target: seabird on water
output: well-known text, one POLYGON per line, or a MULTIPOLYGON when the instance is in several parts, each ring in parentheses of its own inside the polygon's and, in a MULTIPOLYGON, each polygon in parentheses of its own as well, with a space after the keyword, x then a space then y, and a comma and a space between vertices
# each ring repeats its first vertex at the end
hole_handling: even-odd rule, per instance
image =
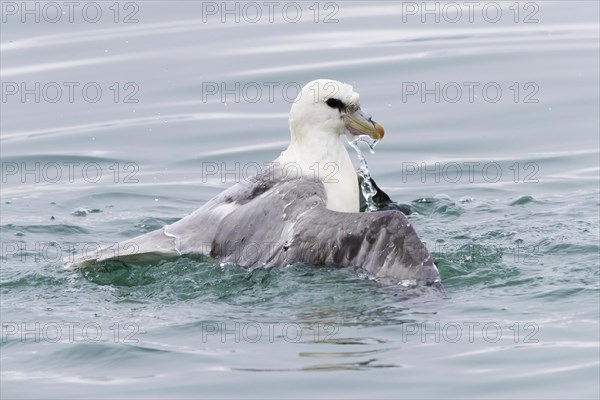
POLYGON ((227 263, 234 263, 247 268, 263 266, 282 267, 301 262, 316 266, 357 268, 385 284, 439 283, 439 273, 428 251, 403 213, 396 210, 359 213, 359 191, 358 178, 346 149, 339 137, 345 134, 353 137, 365 134, 378 141, 384 136, 384 129, 361 110, 358 95, 351 86, 337 81, 320 79, 310 82, 301 90, 291 108, 289 119, 291 138, 288 148, 261 173, 238 183, 216 196, 190 215, 170 225, 99 251, 92 257, 83 255, 67 264, 71 268, 82 267, 109 260, 130 262, 154 260, 185 255, 203 255, 227 263))

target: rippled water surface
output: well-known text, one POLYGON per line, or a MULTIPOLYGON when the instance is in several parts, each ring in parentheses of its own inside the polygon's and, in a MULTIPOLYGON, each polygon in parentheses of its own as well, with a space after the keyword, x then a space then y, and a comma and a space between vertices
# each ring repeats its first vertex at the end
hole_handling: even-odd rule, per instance
POLYGON ((1 47, 2 103, 1 134, 2 174, 1 357, 2 397, 99 398, 117 397, 304 398, 599 398, 599 48, 598 3, 594 1, 503 3, 497 23, 476 8, 471 22, 466 8, 459 19, 439 2, 439 23, 416 3, 368 2, 303 3, 299 22, 291 8, 283 19, 279 3, 270 22, 268 8, 260 3, 261 15, 239 5, 239 14, 221 16, 220 3, 147 1, 124 3, 98 2, 103 13, 98 23, 87 22, 77 7, 71 23, 66 16, 53 24, 54 13, 21 22, 21 10, 3 8, 1 47), (61 259, 99 244, 115 243, 175 222, 254 169, 247 167, 275 159, 288 142, 287 114, 299 86, 322 76, 348 82, 361 94, 362 107, 386 127, 386 137, 367 158, 372 177, 395 200, 415 207, 409 219, 436 258, 446 290, 385 288, 351 271, 296 265, 287 268, 247 271, 239 267, 186 258, 129 266, 116 263, 81 271, 64 271, 61 259), (208 163, 234 171, 224 177, 206 174, 208 163))

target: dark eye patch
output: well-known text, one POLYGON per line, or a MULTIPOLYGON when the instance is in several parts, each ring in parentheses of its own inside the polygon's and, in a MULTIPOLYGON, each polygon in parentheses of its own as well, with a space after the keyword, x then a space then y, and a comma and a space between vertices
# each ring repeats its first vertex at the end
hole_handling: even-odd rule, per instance
POLYGON ((328 106, 338 109, 340 112, 344 110, 346 107, 346 106, 341 100, 333 98, 329 98, 326 102, 328 106))

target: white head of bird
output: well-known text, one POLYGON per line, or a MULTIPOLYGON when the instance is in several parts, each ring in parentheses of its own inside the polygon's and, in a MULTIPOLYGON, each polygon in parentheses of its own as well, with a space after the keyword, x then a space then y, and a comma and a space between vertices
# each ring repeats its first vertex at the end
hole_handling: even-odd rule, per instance
POLYGON ((276 161, 281 164, 294 163, 304 177, 320 180, 324 184, 327 197, 327 209, 343 212, 359 212, 358 178, 346 149, 339 137, 344 133, 350 138, 362 135, 367 135, 379 141, 384 135, 384 129, 361 110, 359 96, 350 85, 334 80, 320 79, 307 83, 298 95, 291 108, 289 119, 291 138, 289 146, 276 161))

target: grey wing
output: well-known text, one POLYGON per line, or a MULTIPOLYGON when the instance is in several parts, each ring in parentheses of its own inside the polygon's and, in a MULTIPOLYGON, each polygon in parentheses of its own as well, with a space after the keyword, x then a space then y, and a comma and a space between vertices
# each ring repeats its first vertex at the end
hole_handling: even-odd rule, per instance
POLYGON ((386 284, 396 284, 406 282, 433 283, 440 280, 438 271, 430 254, 403 213, 397 210, 368 213, 344 213, 332 211, 326 208, 326 196, 322 183, 308 180, 302 180, 295 182, 282 182, 275 185, 272 190, 233 211, 223 219, 211 245, 211 256, 247 267, 266 265, 281 267, 295 263, 304 263, 317 266, 357 267, 386 284))
POLYGON ((65 262, 67 268, 77 268, 89 266, 99 262, 114 260, 127 262, 150 261, 190 254, 207 255, 211 254, 211 247, 216 236, 224 226, 223 221, 231 213, 241 207, 245 209, 251 209, 252 200, 272 190, 275 182, 269 179, 268 173, 264 173, 246 181, 242 181, 226 190, 209 201, 197 210, 174 224, 166 226, 152 232, 109 246, 84 254, 69 257, 65 262))
POLYGON ((94 264, 100 262, 112 260, 131 261, 150 261, 179 255, 176 247, 174 238, 165 234, 164 227, 162 228, 123 242, 113 244, 98 249, 96 248, 78 255, 73 255, 64 260, 66 268, 83 268, 94 264))
POLYGON ((331 211, 323 207, 318 207, 302 215, 294 229, 293 240, 285 252, 293 255, 287 257, 302 262, 315 265, 332 265, 360 268, 383 283, 389 284, 408 283, 432 283, 440 281, 439 273, 433 259, 407 219, 400 211, 387 211, 367 213, 342 213, 331 211))
POLYGON ((214 198, 192 214, 176 223, 133 239, 118 244, 115 249, 106 248, 99 256, 76 260, 71 266, 84 266, 95 262, 116 259, 127 261, 142 261, 189 254, 202 254, 251 268, 263 265, 281 267, 295 263, 305 263, 317 266, 333 266, 362 268, 381 282, 394 284, 406 281, 431 283, 439 281, 439 273, 429 253, 404 215, 398 211, 387 211, 371 213, 341 213, 326 209, 326 196, 322 183, 308 180, 290 181, 273 180, 262 174, 250 181, 238 184, 214 198))
POLYGON ((218 230, 209 246, 211 257, 218 258, 223 262, 231 262, 249 268, 267 265, 278 267, 283 267, 296 261, 289 261, 284 257, 286 249, 292 241, 294 230, 300 216, 318 207, 325 207, 326 201, 325 191, 322 183, 304 179, 290 181, 278 181, 269 190, 254 198, 249 202, 242 204, 224 217, 218 225, 218 230))

